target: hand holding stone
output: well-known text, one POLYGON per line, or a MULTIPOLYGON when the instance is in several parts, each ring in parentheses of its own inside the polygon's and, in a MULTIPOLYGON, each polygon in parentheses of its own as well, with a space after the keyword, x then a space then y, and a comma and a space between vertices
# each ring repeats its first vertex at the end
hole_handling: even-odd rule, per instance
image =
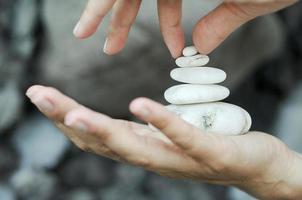
POLYGON ((52 88, 33 86, 27 91, 27 95, 36 106, 66 134, 74 144, 85 151, 92 152, 116 160, 140 166, 159 174, 175 178, 194 179, 211 183, 236 186, 261 199, 302 199, 302 175, 299 171, 302 167, 302 157, 288 149, 283 143, 273 136, 258 132, 252 132, 248 134, 239 136, 228 136, 213 134, 208 134, 184 121, 169 111, 163 106, 148 99, 140 98, 133 101, 130 106, 130 111, 143 121, 151 124, 161 132, 155 131, 144 125, 128 121, 113 119, 105 115, 91 110, 81 105, 52 88))

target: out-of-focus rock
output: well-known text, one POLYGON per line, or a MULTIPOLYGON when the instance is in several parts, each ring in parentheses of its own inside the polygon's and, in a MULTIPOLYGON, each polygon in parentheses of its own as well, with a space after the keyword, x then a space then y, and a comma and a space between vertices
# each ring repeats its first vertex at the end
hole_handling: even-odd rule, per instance
POLYGON ((124 185, 114 185, 110 187, 102 189, 99 193, 99 195, 100 199, 109 200, 150 200, 153 198, 150 198, 143 194, 141 190, 134 190, 136 191, 131 190, 127 190, 127 187, 124 185))
POLYGON ((257 200, 257 199, 242 191, 236 188, 230 188, 228 192, 228 198, 231 200, 257 200))
POLYGON ((1 86, 0 87, 0 134, 4 134, 5 132, 4 130, 12 126, 20 117, 22 109, 22 98, 16 84, 12 82, 8 82, 1 86))
POLYGON ((272 132, 274 133, 284 142, 292 149, 301 153, 302 153, 302 148, 301 144, 302 138, 302 126, 301 122, 302 116, 302 82, 300 82, 300 84, 294 89, 292 93, 289 97, 285 102, 281 104, 279 113, 275 122, 272 132))
POLYGON ((99 194, 99 195, 101 199, 112 200, 149 200, 149 197, 148 197, 142 193, 142 189, 147 173, 143 168, 127 165, 120 164, 116 166, 115 173, 114 181, 109 187, 101 188, 99 194))
POLYGON ((50 121, 43 117, 39 114, 34 114, 23 121, 14 132, 13 142, 21 158, 21 167, 32 167, 40 169, 41 168, 52 168, 56 166, 68 148, 70 144, 68 140, 50 121))
POLYGON ((63 180, 64 184, 72 188, 79 187, 99 188, 109 183, 112 177, 112 171, 114 170, 107 166, 106 161, 102 158, 98 156, 85 153, 71 159, 67 161, 59 173, 63 180))
POLYGON ((123 186, 127 187, 127 190, 135 189, 142 185, 145 179, 147 174, 146 170, 142 168, 129 165, 127 165, 121 164, 117 166, 115 171, 116 175, 116 184, 125 185, 123 186))
POLYGON ((11 14, 14 8, 14 3, 15 5, 16 0, 7 1, 5 0, 0 0, 0 39, 1 37, 1 36, 5 35, 10 27, 11 21, 11 14))
POLYGON ((179 200, 193 200, 197 199, 208 200, 212 200, 215 198, 210 193, 203 185, 199 183, 195 183, 187 181, 178 181, 161 177, 156 176, 152 176, 148 179, 146 183, 146 187, 151 194, 153 198, 151 199, 164 200, 168 199, 179 200))
POLYGON ((36 200, 49 199, 56 189, 57 180, 56 177, 51 174, 42 171, 36 170, 34 170, 30 168, 22 168, 13 175, 10 181, 12 186, 18 195, 21 199, 30 200, 36 200))
POLYGON ((16 200, 16 197, 14 191, 8 186, 4 184, 0 184, 0 199, 3 200, 16 200))
POLYGON ((32 54, 36 41, 35 34, 34 36, 35 27, 38 21, 38 5, 36 0, 19 0, 15 5, 15 12, 13 20, 12 33, 12 46, 14 54, 14 55, 18 57, 18 59, 25 59, 25 60, 29 59, 32 54))
POLYGON ((10 128, 21 116, 21 110, 23 105, 24 97, 21 93, 20 85, 25 78, 25 72, 27 69, 27 63, 31 58, 35 44, 36 39, 34 34, 36 22, 38 21, 37 0, 25 0, 17 1, 13 0, 11 1, 0 1, 0 76, 0 112, 2 113, 0 116, 0 133, 2 133, 4 129, 10 128))
POLYGON ((73 190, 69 192, 68 193, 68 194, 64 196, 65 197, 61 199, 64 200, 97 200, 96 195, 92 192, 89 190, 85 188, 78 188, 80 189, 73 190))
POLYGON ((2 143, 0 145, 0 180, 4 180, 6 178, 17 168, 18 160, 19 157, 16 154, 9 146, 2 143))

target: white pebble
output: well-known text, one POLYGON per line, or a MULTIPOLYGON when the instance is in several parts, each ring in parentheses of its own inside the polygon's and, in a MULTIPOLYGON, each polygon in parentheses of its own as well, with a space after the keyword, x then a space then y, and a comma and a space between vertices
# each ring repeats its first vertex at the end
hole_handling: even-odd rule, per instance
POLYGON ((228 88, 218 85, 207 85, 187 84, 182 84, 180 85, 172 86, 165 91, 164 96, 167 101, 172 104, 191 104, 198 103, 211 102, 223 100, 229 96, 230 92, 228 88))
POLYGON ((180 57, 176 59, 176 65, 180 67, 200 67, 206 65, 209 61, 209 57, 206 55, 204 55, 198 54, 193 56, 187 57, 180 57))
POLYGON ((251 126, 251 118, 249 114, 243 109, 235 105, 221 102, 216 102, 212 103, 208 103, 187 105, 170 105, 166 108, 180 116, 184 120, 202 130, 206 133, 209 133, 225 135, 237 135, 244 134, 248 132, 251 126))
POLYGON ((214 84, 223 82, 226 78, 226 73, 222 70, 216 68, 208 67, 189 67, 187 68, 176 68, 172 70, 170 74, 171 78, 177 81, 185 83, 198 84, 214 84))
POLYGON ((187 46, 189 47, 185 47, 183 50, 183 54, 185 57, 192 56, 196 55, 198 52, 198 51, 195 46, 187 46))

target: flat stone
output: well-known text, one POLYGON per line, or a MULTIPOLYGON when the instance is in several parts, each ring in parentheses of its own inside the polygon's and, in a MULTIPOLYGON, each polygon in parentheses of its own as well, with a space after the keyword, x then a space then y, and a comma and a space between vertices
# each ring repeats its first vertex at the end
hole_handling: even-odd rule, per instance
POLYGON ((113 170, 109 171, 107 170, 112 168, 106 160, 96 155, 88 154, 84 153, 70 159, 66 161, 64 166, 59 170, 59 175, 62 179, 63 184, 70 188, 89 187, 90 189, 95 188, 104 187, 109 184, 112 179, 113 170))
POLYGON ((179 116, 184 120, 200 129, 206 133, 220 134, 225 135, 237 135, 244 134, 248 132, 251 126, 252 121, 250 116, 247 111, 238 106, 232 104, 221 102, 215 102, 213 103, 208 103, 188 105, 171 105, 167 106, 167 109, 175 113, 179 116))
POLYGON ((196 46, 187 46, 189 47, 185 47, 183 50, 183 52, 182 52, 185 57, 192 56, 196 55, 198 52, 198 50, 194 47, 196 46))
POLYGON ((209 57, 206 55, 205 55, 198 54, 193 56, 187 57, 181 57, 177 58, 175 62, 177 66, 182 67, 200 67, 206 65, 209 61, 209 57))
POLYGON ((229 89, 225 87, 218 85, 208 85, 186 84, 182 84, 180 85, 172 86, 166 90, 164 96, 167 101, 172 104, 188 104, 201 103, 219 101, 224 99, 228 97, 230 93, 229 89))
POLYGON ((209 67, 190 67, 188 68, 176 68, 172 70, 170 74, 171 78, 177 81, 185 83, 198 84, 214 84, 223 82, 226 78, 226 74, 223 70, 215 68, 209 67))

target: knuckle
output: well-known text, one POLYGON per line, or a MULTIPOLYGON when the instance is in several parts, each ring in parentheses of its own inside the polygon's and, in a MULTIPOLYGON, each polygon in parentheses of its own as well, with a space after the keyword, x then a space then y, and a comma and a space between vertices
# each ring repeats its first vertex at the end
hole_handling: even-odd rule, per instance
POLYGON ((149 159, 145 157, 131 157, 127 159, 128 162, 135 165, 140 166, 144 168, 148 169, 152 168, 152 163, 151 165, 150 159, 149 159))
POLYGON ((225 6, 230 12, 231 13, 237 18, 242 21, 246 21, 244 20, 249 19, 253 17, 254 17, 254 15, 248 12, 244 9, 239 6, 238 7, 236 3, 226 3, 225 6))
POLYGON ((107 127, 99 127, 97 128, 93 128, 90 130, 90 134, 93 135, 98 138, 101 142, 105 144, 105 143, 109 142, 109 141, 111 137, 110 131, 109 131, 107 127))
POLYGON ((170 129, 171 131, 171 123, 172 125, 171 119, 167 118, 163 119, 157 120, 157 122, 155 123, 159 129, 163 131, 164 132, 169 132, 170 129))
POLYGON ((103 131, 98 130, 100 131, 95 131, 91 133, 97 135, 100 140, 104 143, 107 143, 110 139, 110 135, 107 131, 101 130, 103 131))
POLYGON ((227 172, 229 168, 229 166, 228 162, 224 159, 217 159, 217 160, 212 162, 210 166, 211 166, 211 168, 214 172, 218 174, 227 172))
POLYGON ((133 124, 131 121, 123 120, 119 122, 123 123, 123 126, 127 129, 131 130, 134 129, 133 124))
MULTIPOLYGON (((194 143, 195 145, 195 141, 196 139, 194 135, 195 134, 190 134, 192 133, 188 134, 184 137, 181 137, 179 140, 181 139, 182 141, 183 150, 192 152, 192 153, 196 151, 195 148, 196 150, 194 143)), ((177 138, 174 139, 177 140, 177 138)))

